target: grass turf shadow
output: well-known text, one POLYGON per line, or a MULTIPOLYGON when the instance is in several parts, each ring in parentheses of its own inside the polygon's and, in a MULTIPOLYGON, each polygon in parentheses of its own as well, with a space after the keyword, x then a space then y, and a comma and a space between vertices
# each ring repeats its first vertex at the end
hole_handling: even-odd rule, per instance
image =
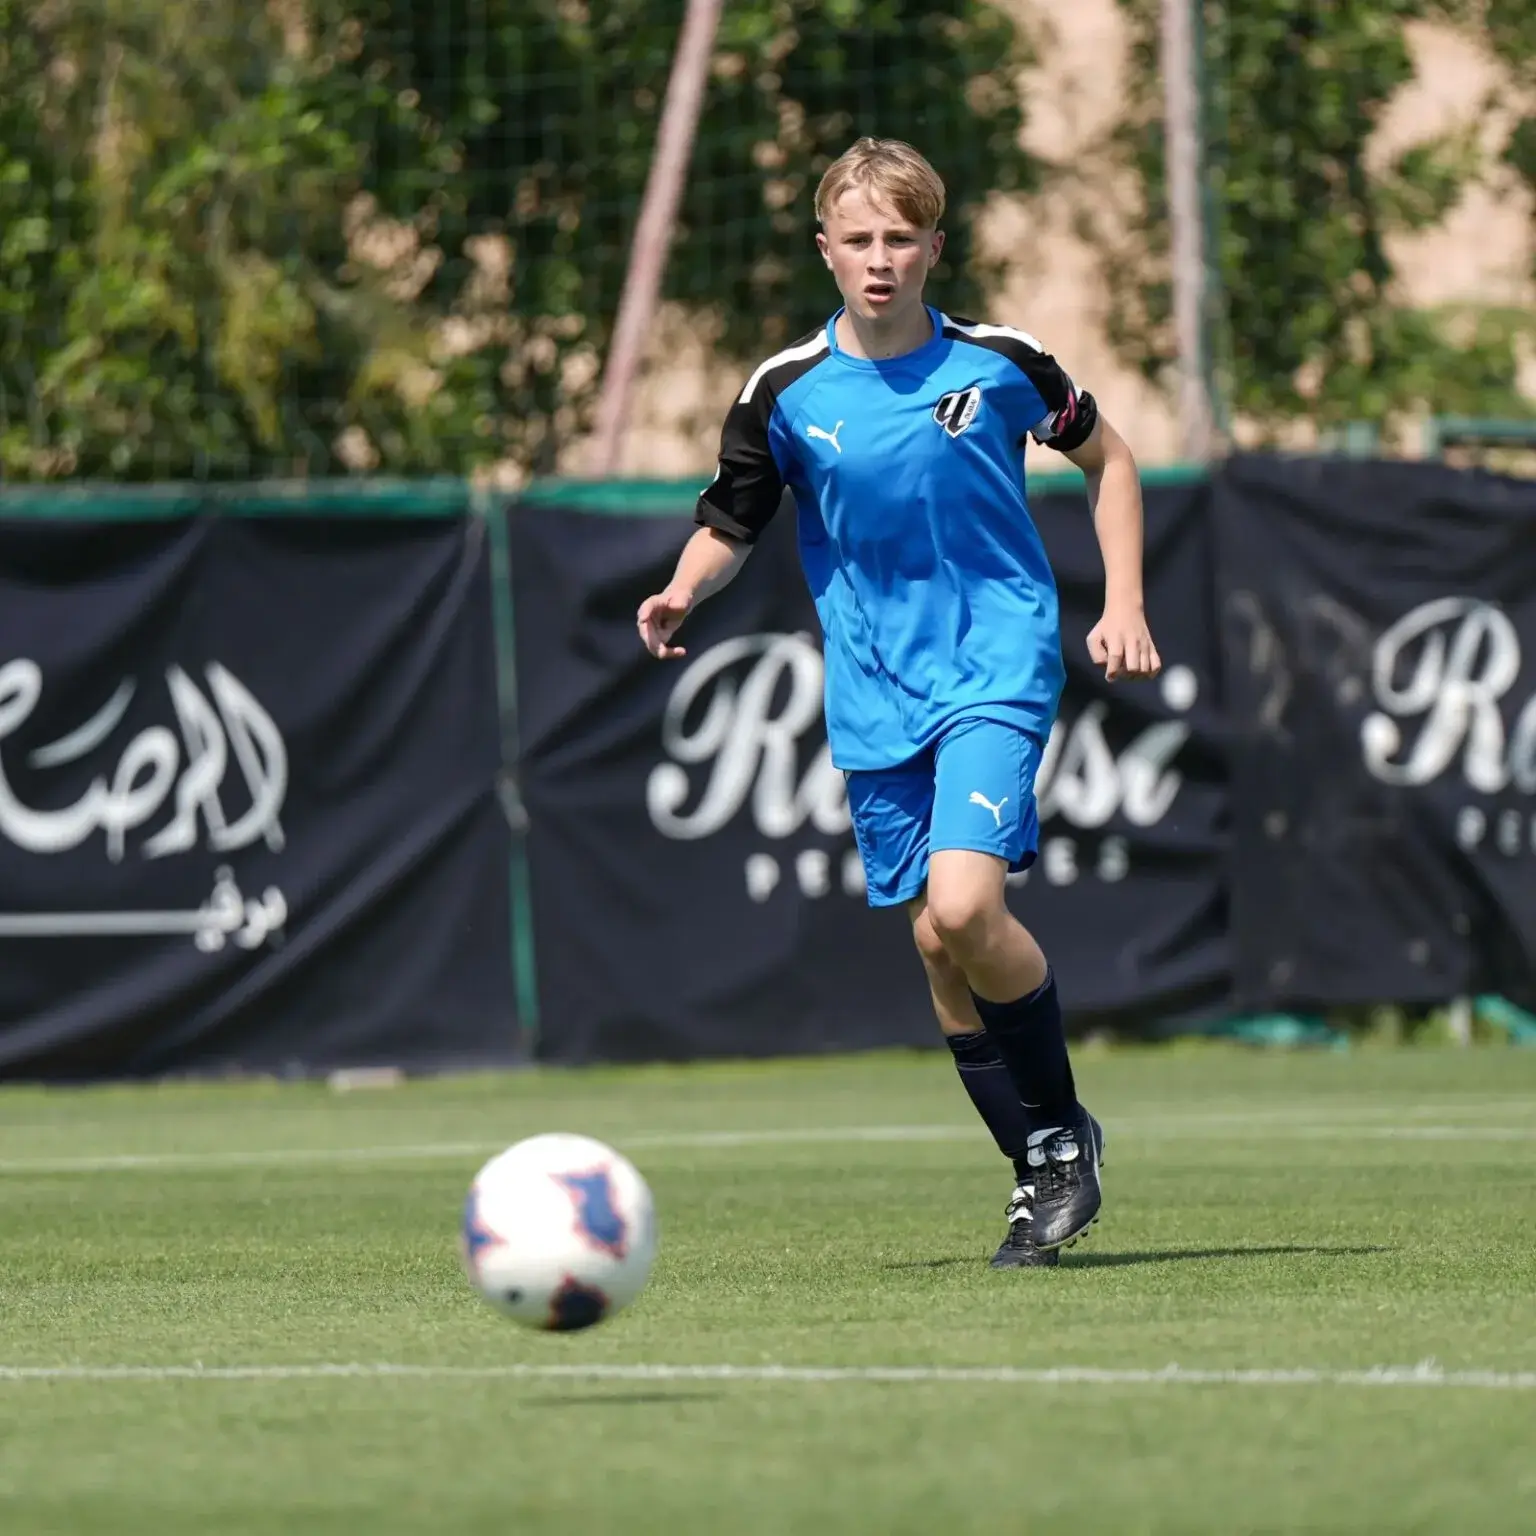
MULTIPOLYGON (((1279 1245, 1196 1249, 1107 1252, 1076 1248, 1062 1252, 1062 1263, 1068 1267, 1113 1267, 1186 1261, 1206 1261, 1291 1255, 1332 1257, 1359 1256, 1395 1251, 1387 1245, 1350 1246, 1318 1244, 1279 1245)), ((986 1262, 976 1256, 947 1256, 931 1259, 886 1262, 882 1267, 887 1270, 935 1270, 955 1266, 967 1266, 986 1262)))

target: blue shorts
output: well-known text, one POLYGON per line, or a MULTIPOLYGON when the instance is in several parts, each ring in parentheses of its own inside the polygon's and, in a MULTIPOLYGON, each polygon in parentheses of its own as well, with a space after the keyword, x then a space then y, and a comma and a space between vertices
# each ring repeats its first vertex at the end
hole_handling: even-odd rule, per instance
POLYGON ((1028 868, 1036 859, 1039 831, 1034 782, 1041 762, 1041 744, 1030 731, 987 719, 961 718, 926 752, 891 770, 851 771, 847 776, 848 803, 866 877, 868 903, 875 908, 901 904, 919 895, 925 886, 931 851, 970 850, 996 855, 1014 872, 1028 868))

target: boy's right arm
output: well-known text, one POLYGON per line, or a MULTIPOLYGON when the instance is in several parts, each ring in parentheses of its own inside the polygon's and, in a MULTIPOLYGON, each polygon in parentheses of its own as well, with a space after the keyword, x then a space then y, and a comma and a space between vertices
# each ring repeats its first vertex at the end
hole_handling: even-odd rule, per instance
POLYGON ((646 648, 656 658, 669 659, 686 655, 685 647, 671 645, 671 638, 693 606, 729 584, 750 553, 751 545, 711 527, 699 527, 685 544, 670 582, 662 592, 646 598, 637 611, 637 629, 646 648))
POLYGON ((755 541, 776 512, 784 490, 784 480, 770 436, 775 396, 758 371, 728 413, 722 430, 718 472, 699 497, 694 520, 701 525, 685 545, 667 589, 644 600, 637 613, 637 627, 646 649, 657 658, 668 659, 685 655, 684 647, 671 645, 672 636, 695 605, 727 585, 745 561, 755 541))

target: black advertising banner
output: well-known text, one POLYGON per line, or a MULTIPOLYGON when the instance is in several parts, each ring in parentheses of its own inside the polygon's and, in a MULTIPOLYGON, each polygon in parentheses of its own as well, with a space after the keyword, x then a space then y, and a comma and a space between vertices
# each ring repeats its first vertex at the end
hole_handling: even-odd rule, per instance
POLYGON ((692 526, 690 515, 622 518, 524 502, 511 510, 524 796, 530 820, 529 851, 541 1017, 541 1055, 559 1061, 674 1059, 728 1055, 760 1056, 929 1041, 932 1035, 921 968, 901 915, 867 910, 841 775, 831 767, 822 726, 822 668, 816 617, 797 564, 792 512, 775 519, 732 585, 692 615, 682 635, 687 657, 659 663, 640 647, 633 616, 642 597, 664 586, 692 526))
POLYGON ((1089 1015, 1151 1033, 1227 1016, 1231 999, 1227 887, 1228 795, 1213 604, 1208 484, 1149 484, 1145 491, 1145 584, 1148 619, 1163 662, 1162 676, 1150 682, 1110 684, 1087 657, 1086 637, 1102 614, 1105 574, 1094 528, 1083 493, 1034 496, 1030 504, 1057 577, 1067 682, 1040 776, 1041 849, 1035 868, 1012 879, 1011 907, 1037 937, 1056 968, 1065 1006, 1074 1019, 1089 1015))
MULTIPOLYGON (((798 563, 792 504, 776 519, 732 585, 700 608, 682 632, 687 657, 659 664, 640 649, 632 617, 641 598, 664 585, 692 525, 689 506, 663 517, 613 517, 530 500, 510 509, 523 758, 544 1056, 564 1061, 770 1054, 934 1042, 935 1026, 904 914, 868 909, 841 774, 831 766, 823 731, 820 632, 798 563)), ((1037 497, 1035 514, 1061 572, 1069 687, 1042 779, 1042 860, 1010 897, 1055 959, 1069 1011, 1173 1023, 1220 1010, 1228 994, 1223 868, 1225 797, 1220 758, 1210 734, 1216 704, 1204 487, 1149 490, 1149 600, 1170 670, 1159 683, 1109 689, 1088 664, 1083 642, 1102 604, 1102 567, 1083 495, 1037 497)))
POLYGON ((420 1068, 515 1059, 517 1043, 508 957, 508 834, 495 789, 501 765, 485 525, 477 519, 195 517, 157 523, 0 522, 0 1076, 58 1080, 231 1071, 285 1072, 386 1064, 420 1068))
POLYGON ((1530 1000, 1536 971, 1536 486, 1436 465, 1252 458, 1229 462, 1216 482, 1214 506, 1232 748, 1235 972, 1239 996, 1249 1007, 1390 1000, 1427 1003, 1487 989, 1530 1000))

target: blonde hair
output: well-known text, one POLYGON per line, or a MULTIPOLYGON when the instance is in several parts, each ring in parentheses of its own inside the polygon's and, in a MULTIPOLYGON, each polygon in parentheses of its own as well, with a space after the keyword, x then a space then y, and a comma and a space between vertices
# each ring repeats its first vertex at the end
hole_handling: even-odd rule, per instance
POLYGON ((935 228, 946 209, 945 185, 930 163, 916 149, 904 141, 864 136, 827 168, 817 188, 814 205, 816 217, 823 225, 840 196, 854 187, 864 188, 889 203, 900 216, 919 228, 935 228))

